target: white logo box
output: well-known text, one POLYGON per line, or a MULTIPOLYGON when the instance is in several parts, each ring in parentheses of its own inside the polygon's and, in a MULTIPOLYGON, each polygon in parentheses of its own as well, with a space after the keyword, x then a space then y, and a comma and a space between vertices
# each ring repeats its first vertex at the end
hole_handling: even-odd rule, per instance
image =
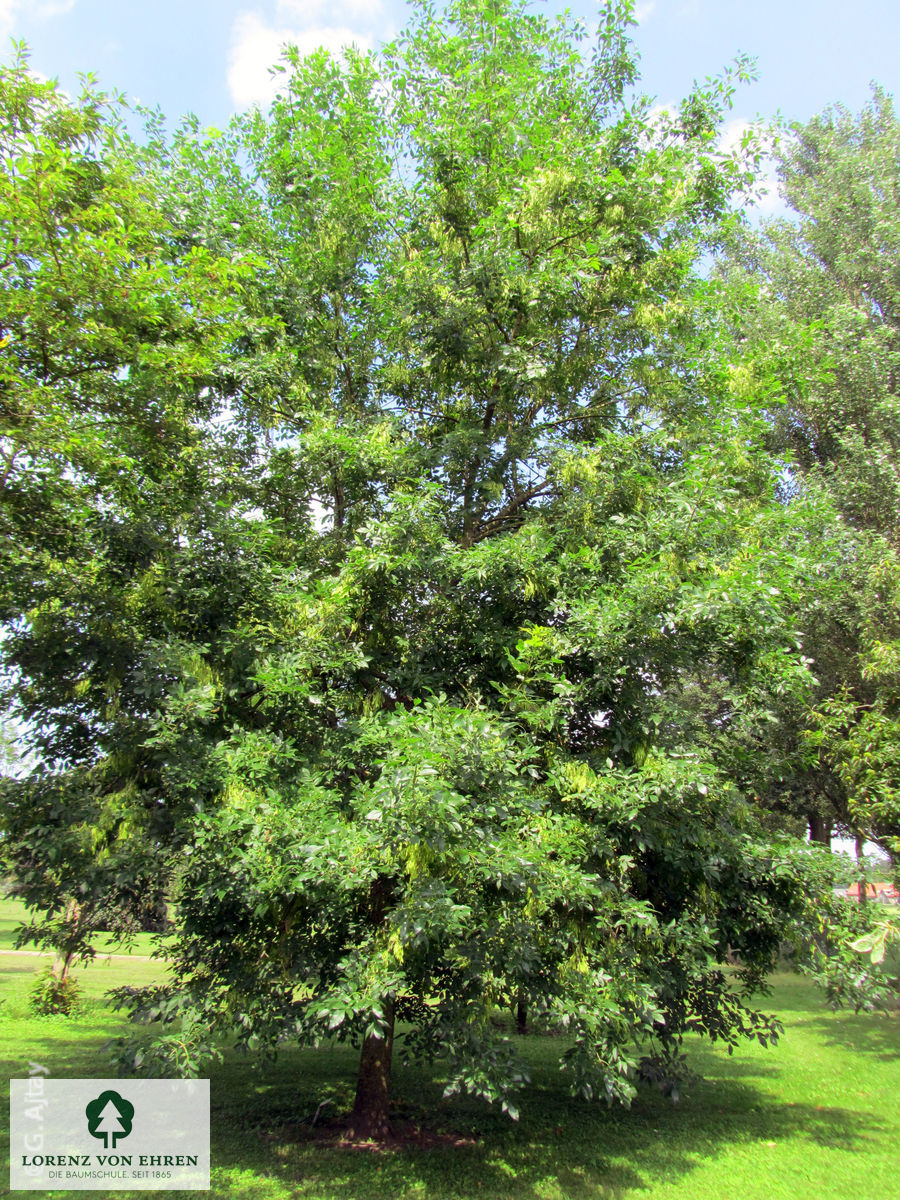
POLYGON ((208 1190, 210 1170, 209 1080, 53 1079, 34 1074, 30 1078, 10 1080, 10 1190, 208 1190))

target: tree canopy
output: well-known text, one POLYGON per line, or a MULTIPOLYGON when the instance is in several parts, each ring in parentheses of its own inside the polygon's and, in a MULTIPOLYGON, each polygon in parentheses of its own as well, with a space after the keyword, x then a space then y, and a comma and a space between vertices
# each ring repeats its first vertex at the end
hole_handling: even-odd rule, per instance
POLYGON ((16 701, 41 753, 41 768, 4 788, 4 826, 18 893, 50 914, 44 936, 61 939, 88 904, 128 914, 131 898, 154 888, 176 903, 172 982, 153 993, 121 997, 162 1027, 131 1059, 194 1071, 228 1034, 250 1049, 275 1052, 282 1039, 350 1038, 362 1047, 354 1129, 384 1136, 395 1020, 407 1054, 445 1060, 448 1093, 467 1091, 514 1110, 525 1069, 492 1017, 511 1004, 568 1032, 563 1057, 579 1094, 628 1101, 640 1074, 676 1089, 682 1035, 775 1037, 778 1024, 748 1006, 782 940, 820 908, 829 877, 815 852, 763 829, 736 767, 786 696, 799 705, 815 685, 796 625, 797 602, 821 563, 783 497, 783 469, 748 369, 727 338, 715 292, 697 273, 753 163, 719 149, 718 130, 743 63, 660 117, 634 91, 628 3, 607 5, 594 43, 570 16, 550 21, 513 0, 460 0, 441 14, 422 3, 398 39, 377 54, 284 56, 284 85, 269 113, 251 112, 222 134, 186 120, 170 138, 154 115, 137 143, 93 86, 74 102, 17 63, 3 73, 3 418, 6 660, 16 701))
POLYGON ((819 811, 860 837, 872 837, 895 856, 900 848, 898 777, 900 651, 898 532, 900 528, 900 436, 898 291, 895 267, 900 230, 897 182, 900 130, 891 99, 876 87, 870 104, 856 117, 839 106, 794 129, 778 152, 781 187, 793 217, 766 222, 760 232, 743 231, 728 254, 728 278, 751 286, 736 314, 745 359, 760 380, 768 378, 776 446, 790 457, 794 488, 808 497, 820 496, 824 518, 812 535, 822 546, 830 542, 830 584, 809 589, 801 619, 818 680, 817 692, 791 718, 794 746, 801 745, 795 785, 808 811, 819 811))

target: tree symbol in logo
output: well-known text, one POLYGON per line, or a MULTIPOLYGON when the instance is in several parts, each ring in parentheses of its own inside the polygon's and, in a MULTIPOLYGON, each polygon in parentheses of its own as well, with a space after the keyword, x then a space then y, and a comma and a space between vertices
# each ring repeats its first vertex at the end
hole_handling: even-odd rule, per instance
POLYGON ((128 1136, 132 1129, 132 1121, 134 1114, 134 1106, 114 1090, 107 1090, 87 1104, 85 1111, 88 1121, 88 1129, 92 1136, 104 1139, 104 1149, 115 1149, 117 1140, 128 1136))

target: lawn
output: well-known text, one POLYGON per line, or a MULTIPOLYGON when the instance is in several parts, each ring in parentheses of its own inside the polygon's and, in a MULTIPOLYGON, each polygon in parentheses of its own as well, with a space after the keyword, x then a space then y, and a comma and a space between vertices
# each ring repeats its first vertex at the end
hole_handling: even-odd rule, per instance
MULTIPOLYGON (((287 1052, 264 1074, 235 1054, 211 1072, 213 1197, 288 1200, 592 1200, 889 1200, 897 1195, 900 1167, 900 1015, 857 1015, 829 1012, 814 988, 798 976, 781 974, 769 1005, 782 1016, 787 1034, 776 1048, 744 1047, 732 1057, 709 1046, 691 1046, 692 1065, 703 1076, 674 1104, 646 1090, 628 1112, 570 1100, 556 1064, 560 1039, 529 1036, 524 1045, 535 1082, 516 1125, 479 1103, 441 1100, 439 1073, 399 1066, 395 1075, 396 1117, 446 1134, 443 1145, 377 1152, 342 1149, 319 1141, 308 1120, 324 1100, 326 1114, 349 1105, 356 1059, 350 1048, 287 1052)), ((110 1072, 103 1045, 125 1027, 101 999, 107 987, 159 978, 161 965, 141 958, 99 958, 82 973, 85 1009, 74 1019, 32 1017, 27 1010, 27 989, 42 960, 5 951, 0 954, 0 1016, 5 1077, 27 1075, 29 1061, 40 1061, 57 1077, 102 1076, 110 1072)))
MULTIPOLYGON (((17 927, 29 917, 25 906, 18 900, 0 897, 0 950, 8 950, 13 948, 17 927)), ((128 946, 124 947, 112 936, 105 934, 99 935, 96 942, 97 950, 106 953, 121 953, 126 949, 134 955, 148 955, 152 953, 154 935, 147 933, 137 933, 130 941, 128 946)))

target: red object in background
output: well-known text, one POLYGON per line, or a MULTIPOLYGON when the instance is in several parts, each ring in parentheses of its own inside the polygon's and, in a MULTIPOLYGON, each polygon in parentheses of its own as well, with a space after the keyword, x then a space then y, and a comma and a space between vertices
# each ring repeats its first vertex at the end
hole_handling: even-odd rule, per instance
MULTIPOLYGON (((866 889, 866 896, 873 899, 900 902, 900 896, 894 883, 884 881, 868 882, 866 889)), ((850 898, 859 899, 859 886, 858 882, 849 886, 846 890, 846 895, 850 898)))

